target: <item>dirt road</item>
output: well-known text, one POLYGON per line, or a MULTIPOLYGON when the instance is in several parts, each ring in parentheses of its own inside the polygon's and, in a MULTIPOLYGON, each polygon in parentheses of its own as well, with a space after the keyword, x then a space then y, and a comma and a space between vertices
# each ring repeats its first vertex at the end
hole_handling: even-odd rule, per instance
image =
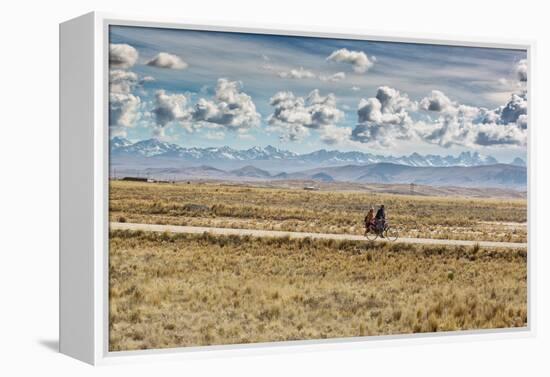
MULTIPOLYGON (((113 230, 137 230, 159 232, 201 234, 206 232, 216 235, 234 235, 260 237, 281 237, 300 238, 325 239, 366 241, 366 238, 360 235, 338 234, 319 233, 297 232, 265 230, 244 229, 205 227, 166 225, 126 223, 111 222, 109 227, 113 230)), ((488 241, 453 240, 443 239, 408 238, 400 238, 395 242, 400 243, 409 243, 439 245, 456 245, 471 246, 478 244, 482 247, 521 248, 527 248, 527 243, 498 242, 488 241)), ((385 242, 385 240, 379 238, 374 242, 385 242)))

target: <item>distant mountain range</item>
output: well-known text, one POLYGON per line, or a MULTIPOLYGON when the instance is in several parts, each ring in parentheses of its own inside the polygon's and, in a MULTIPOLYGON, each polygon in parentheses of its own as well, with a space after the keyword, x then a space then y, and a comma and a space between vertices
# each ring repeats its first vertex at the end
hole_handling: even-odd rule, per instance
POLYGON ((527 183, 527 173, 524 160, 517 158, 510 164, 500 164, 495 158, 477 153, 464 152, 456 156, 421 155, 417 153, 399 157, 378 155, 361 152, 347 152, 320 150, 303 155, 269 146, 264 148, 256 147, 244 150, 237 150, 226 146, 218 148, 187 148, 154 139, 144 140, 133 143, 124 138, 116 137, 111 140, 111 173, 117 177, 140 175, 165 180, 224 180, 237 182, 252 181, 281 181, 285 180, 304 181, 405 184, 413 183, 421 185, 512 189, 524 191, 527 183))
MULTIPOLYGON (((183 167, 160 168, 156 167, 151 167, 140 170, 140 174, 163 180, 223 180, 240 182, 251 181, 279 181, 283 180, 327 182, 377 183, 398 184, 406 184, 413 183, 421 185, 490 188, 503 188, 519 190, 525 190, 527 179, 525 167, 507 164, 500 164, 463 167, 416 167, 387 163, 378 163, 367 165, 351 165, 323 167, 290 173, 284 172, 274 173, 249 165, 235 170, 225 170, 206 165, 183 167)), ((120 171, 126 176, 132 176, 132 170, 120 171)))
MULTIPOLYGON (((292 161, 311 166, 320 165, 324 166, 354 164, 366 165, 382 163, 388 163, 416 167, 441 167, 460 166, 464 167, 490 165, 499 164, 493 156, 485 156, 478 153, 463 152, 457 156, 423 155, 416 153, 400 157, 376 155, 375 154, 355 151, 347 152, 321 149, 310 153, 300 154, 276 148, 270 145, 263 148, 255 147, 244 150, 237 150, 229 147, 187 148, 171 143, 164 142, 156 139, 148 139, 133 143, 126 139, 119 137, 114 137, 110 143, 111 157, 115 162, 122 159, 127 162, 132 159, 165 160, 200 163, 223 162, 244 162, 267 161, 277 162, 292 161)), ((525 162, 519 158, 513 161, 513 165, 525 166, 525 162)))
POLYGON ((351 165, 313 169, 301 173, 312 178, 319 177, 324 181, 329 180, 368 183, 393 183, 406 184, 411 183, 434 186, 484 187, 501 187, 520 189, 524 189, 527 181, 526 171, 525 167, 505 164, 470 166, 435 167, 416 167, 386 163, 379 163, 363 166, 351 165))

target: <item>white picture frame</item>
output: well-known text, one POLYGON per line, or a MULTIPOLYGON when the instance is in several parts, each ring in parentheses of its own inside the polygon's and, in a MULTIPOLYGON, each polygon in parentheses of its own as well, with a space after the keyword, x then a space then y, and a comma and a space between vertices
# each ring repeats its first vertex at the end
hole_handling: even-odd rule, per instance
MULTIPOLYGON (((399 335, 219 346, 191 347, 156 350, 109 352, 108 347, 108 160, 108 55, 109 43, 108 30, 110 25, 120 25, 216 31, 340 38, 430 44, 523 49, 527 51, 529 70, 528 92, 533 94, 532 85, 536 78, 532 64, 535 45, 533 41, 493 40, 426 35, 368 32, 361 30, 246 24, 222 22, 203 23, 185 20, 134 17, 93 12, 65 22, 60 27, 60 352, 91 364, 104 364, 169 359, 216 357, 319 350, 348 349, 394 345, 412 345, 428 343, 501 339, 534 336, 536 326, 534 294, 536 248, 534 242, 532 220, 534 216, 534 163, 532 159, 534 142, 533 117, 529 116, 527 169, 528 183, 528 322, 527 328, 465 331, 431 334, 399 335)), ((529 114, 533 113, 533 101, 529 101, 529 114)))

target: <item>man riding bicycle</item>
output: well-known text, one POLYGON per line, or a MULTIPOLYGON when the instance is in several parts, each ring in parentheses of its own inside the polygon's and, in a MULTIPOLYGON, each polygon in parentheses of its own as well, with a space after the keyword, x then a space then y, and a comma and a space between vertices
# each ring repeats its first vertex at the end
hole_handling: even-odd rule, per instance
POLYGON ((385 225, 385 221, 386 217, 385 212, 385 208, 383 204, 382 204, 378 210, 375 217, 375 228, 381 238, 384 238, 383 232, 385 225))

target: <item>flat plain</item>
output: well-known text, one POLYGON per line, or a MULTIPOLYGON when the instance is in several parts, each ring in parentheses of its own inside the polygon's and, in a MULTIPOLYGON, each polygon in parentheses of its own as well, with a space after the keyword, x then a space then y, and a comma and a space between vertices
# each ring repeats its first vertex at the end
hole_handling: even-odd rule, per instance
POLYGON ((510 242, 527 242, 527 202, 525 198, 481 198, 454 196, 403 195, 368 191, 325 190, 309 191, 299 188, 259 187, 213 183, 172 184, 112 181, 110 187, 110 221, 122 221, 134 223, 163 224, 323 233, 363 234, 363 218, 370 207, 385 204, 389 223, 398 229, 401 237, 495 241, 510 242))
MULTIPOLYGON (((519 327, 527 326, 527 252, 525 248, 435 245, 326 239, 173 233, 111 229, 109 259, 109 347, 111 351, 346 337, 519 327)), ((410 195, 354 190, 329 190, 309 191, 299 187, 260 187, 230 184, 197 182, 176 184, 112 181, 110 185, 110 221, 122 223, 160 224, 354 235, 362 234, 363 217, 370 206, 385 204, 391 225, 397 227, 402 237, 509 242, 526 242, 526 200, 522 198, 497 199, 449 196, 410 195)))

